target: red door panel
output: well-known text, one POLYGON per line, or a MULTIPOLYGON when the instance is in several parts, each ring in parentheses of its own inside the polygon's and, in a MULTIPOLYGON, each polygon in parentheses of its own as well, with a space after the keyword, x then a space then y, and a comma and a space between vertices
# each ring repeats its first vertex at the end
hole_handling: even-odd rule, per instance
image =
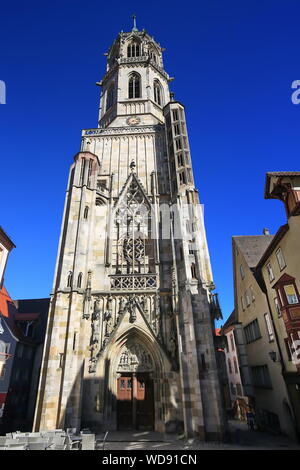
POLYGON ((142 430, 153 430, 154 426, 154 405, 153 382, 147 373, 142 374, 125 374, 118 379, 117 388, 117 409, 118 429, 132 429, 136 428, 142 430))
POLYGON ((117 390, 117 403, 118 429, 132 429, 132 379, 131 375, 128 376, 123 376, 118 379, 117 390))

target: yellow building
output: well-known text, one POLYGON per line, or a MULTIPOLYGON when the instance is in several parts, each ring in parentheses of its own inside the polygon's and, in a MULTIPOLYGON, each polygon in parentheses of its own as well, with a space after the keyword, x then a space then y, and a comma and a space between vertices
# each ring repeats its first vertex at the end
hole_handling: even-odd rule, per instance
POLYGON ((262 289, 262 284, 256 270, 259 261, 272 242, 273 238, 266 229, 263 236, 239 236, 233 237, 233 245, 234 289, 236 318, 239 328, 235 328, 236 343, 238 349, 239 363, 245 395, 249 398, 250 407, 254 410, 257 424, 259 428, 286 434, 293 438, 296 437, 293 421, 287 411, 291 406, 284 379, 282 375, 280 366, 273 360, 273 351, 279 358, 279 350, 269 308, 267 297, 262 289))
MULTIPOLYGON (((274 350, 273 359, 276 365, 282 372, 286 384, 291 405, 291 410, 287 408, 285 413, 291 413, 292 418, 298 425, 300 430, 300 293, 300 172, 273 172, 266 175, 265 199, 279 199, 284 203, 288 220, 286 224, 280 227, 262 257, 258 265, 258 269, 264 281, 269 305, 271 311, 279 346, 279 353, 274 350)), ((286 407, 286 403, 281 403, 282 408, 286 407)))

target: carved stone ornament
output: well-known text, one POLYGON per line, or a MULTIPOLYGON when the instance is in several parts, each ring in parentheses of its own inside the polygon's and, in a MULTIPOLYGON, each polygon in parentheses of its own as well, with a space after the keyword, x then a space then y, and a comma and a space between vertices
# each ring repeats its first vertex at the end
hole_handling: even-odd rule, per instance
POLYGON ((133 372, 137 371, 140 372, 144 372, 153 370, 153 362, 151 357, 147 350, 145 350, 141 344, 137 343, 125 347, 122 352, 120 356, 117 371, 128 371, 133 372))

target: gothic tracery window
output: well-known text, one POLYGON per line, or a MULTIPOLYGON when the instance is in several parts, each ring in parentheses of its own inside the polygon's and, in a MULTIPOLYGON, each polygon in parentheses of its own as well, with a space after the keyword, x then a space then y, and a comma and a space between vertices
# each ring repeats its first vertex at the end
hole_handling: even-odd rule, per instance
POLYGON ((112 84, 109 88, 107 92, 106 107, 106 111, 107 111, 112 107, 114 100, 114 85, 112 84))
POLYGON ((152 59, 156 64, 157 62, 157 58, 155 53, 153 52, 155 51, 150 50, 149 55, 151 60, 152 59))
POLYGON ((135 57, 139 57, 141 52, 141 48, 139 43, 133 42, 127 46, 127 56, 128 58, 135 57))
POLYGON ((155 272, 154 263, 154 246, 152 238, 151 215, 151 208, 139 186, 135 179, 132 180, 116 212, 115 221, 115 235, 114 262, 116 274, 146 274, 155 272))
POLYGON ((81 271, 78 276, 77 285, 77 287, 81 288, 82 284, 82 280, 83 274, 81 271))
POLYGON ((72 271, 69 271, 67 279, 67 287, 72 287, 72 281, 73 275, 72 271))
POLYGON ((141 96, 141 84, 140 77, 137 73, 133 73, 130 77, 129 79, 128 86, 128 96, 130 99, 135 98, 140 98, 141 96))
POLYGON ((191 266, 191 274, 193 279, 197 279, 196 268, 195 263, 192 263, 191 266))
POLYGON ((158 80, 155 80, 154 83, 154 101, 161 106, 162 104, 162 89, 160 84, 158 80))

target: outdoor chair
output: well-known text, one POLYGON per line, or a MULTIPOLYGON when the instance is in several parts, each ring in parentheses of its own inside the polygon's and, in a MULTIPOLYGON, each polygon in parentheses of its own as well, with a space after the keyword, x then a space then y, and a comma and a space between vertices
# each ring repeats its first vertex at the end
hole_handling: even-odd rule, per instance
POLYGON ((56 432, 46 431, 48 432, 43 432, 42 435, 43 438, 51 438, 49 439, 56 437, 60 437, 60 434, 54 433, 56 432))
POLYGON ((5 445, 7 446, 11 444, 18 444, 18 441, 16 439, 12 438, 6 438, 5 445))
POLYGON ((102 444, 102 450, 104 450, 106 441, 109 431, 106 431, 106 432, 103 439, 102 444))
POLYGON ((67 444, 67 440, 66 436, 53 436, 49 438, 48 439, 48 447, 49 447, 57 445, 62 445, 66 446, 67 444))
POLYGON ((29 433, 23 433, 19 432, 21 433, 11 433, 13 434, 13 438, 16 439, 22 438, 24 437, 28 437, 29 435, 29 433))
POLYGON ((68 436, 69 435, 76 435, 76 433, 77 429, 75 428, 67 428, 66 432, 68 436))
POLYGON ((24 445, 16 443, 12 444, 10 444, 5 446, 5 450, 27 450, 28 448, 28 446, 24 444, 24 445))
POLYGON ((29 438, 25 436, 17 436, 13 439, 16 443, 17 442, 20 444, 27 444, 28 442, 28 440, 29 438))
POLYGON ((43 436, 38 436, 34 437, 30 436, 28 438, 28 442, 29 444, 33 443, 37 443, 44 442, 44 441, 48 442, 48 438, 44 438, 43 436))
POLYGON ((46 449, 48 446, 48 442, 38 442, 34 443, 29 443, 28 448, 28 450, 46 450, 46 449))
POLYGON ((49 445, 46 449, 47 450, 66 450, 67 448, 68 447, 64 444, 57 444, 53 443, 49 445))
POLYGON ((66 439, 67 445, 67 449, 70 450, 78 450, 81 448, 81 444, 82 442, 80 438, 80 440, 72 439, 71 435, 67 435, 66 439))
POLYGON ((28 437, 33 438, 40 438, 40 440, 43 436, 42 437, 42 432, 30 432, 28 436, 28 437))
POLYGON ((82 434, 82 441, 81 450, 95 450, 95 434, 82 434))

